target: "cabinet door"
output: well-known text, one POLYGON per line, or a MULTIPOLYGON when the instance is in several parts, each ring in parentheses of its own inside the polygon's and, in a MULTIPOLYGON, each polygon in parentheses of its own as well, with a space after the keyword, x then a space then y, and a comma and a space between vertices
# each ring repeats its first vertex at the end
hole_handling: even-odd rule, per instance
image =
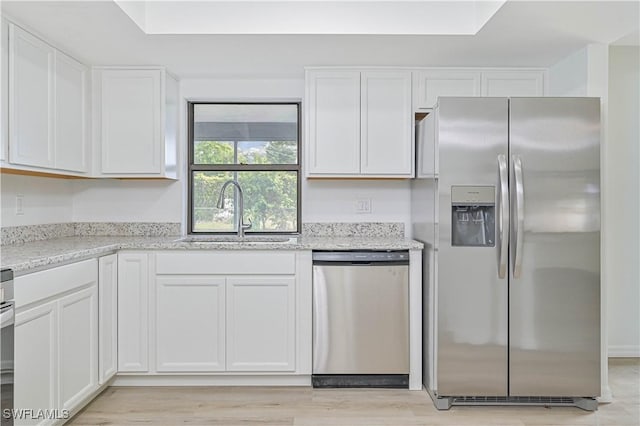
POLYGON ((54 49, 47 44, 14 25, 10 24, 9 32, 9 61, 10 65, 9 84, 9 103, 10 159, 11 163, 33 166, 54 167, 53 110, 53 71, 54 49))
POLYGON ((361 175, 385 175, 411 177, 413 173, 413 148, 414 144, 412 138, 413 116, 411 100, 411 72, 381 71, 362 72, 361 105, 361 175))
POLYGON ((94 280, 94 285, 88 288, 61 298, 59 302, 59 393, 59 408, 71 410, 98 388, 98 321, 97 285, 94 280))
MULTIPOLYGON (((57 365, 58 361, 57 344, 57 302, 52 301, 16 314, 15 331, 15 351, 14 406, 18 409, 53 409, 58 408, 57 393, 57 365)), ((46 424, 46 420, 38 420, 29 421, 25 419, 16 424, 46 424)))
POLYGON ((157 371, 174 372, 223 371, 225 367, 225 279, 216 277, 172 276, 161 276, 156 279, 156 320, 156 341, 157 371))
POLYGON ((164 145, 162 131, 161 82, 161 72, 157 70, 103 70, 100 74, 100 112, 101 172, 107 174, 161 174, 161 162, 164 145))
POLYGON ((117 315, 118 311, 117 302, 117 255, 113 254, 99 258, 98 298, 99 304, 99 329, 98 333, 99 339, 99 382, 101 385, 105 383, 117 373, 117 315))
POLYGON ((309 71, 307 75, 307 121, 309 148, 307 169, 309 175, 357 175, 360 171, 360 73, 356 71, 309 71))
POLYGON ((87 172, 86 150, 85 146, 86 142, 85 115, 86 67, 68 56, 56 51, 55 56, 55 154, 55 168, 80 172, 87 172))
POLYGON ((524 71, 495 71, 491 72, 482 72, 482 96, 497 97, 535 97, 544 96, 544 80, 542 71, 534 71, 530 72, 524 71))
POLYGON ((148 372, 148 280, 149 274, 148 255, 144 253, 118 253, 118 286, 117 290, 118 310, 118 370, 124 372, 148 372))
POLYGON ((437 149, 436 116, 436 112, 432 112, 420 120, 416 126, 416 146, 417 168, 417 178, 432 178, 437 177, 438 172, 437 165, 437 149))
POLYGON ((0 161, 7 161, 8 157, 8 98, 7 91, 9 86, 8 81, 8 70, 9 72, 8 61, 9 29, 8 24, 4 19, 0 19, 0 81, 1 87, 0 92, 3 96, 0 96, 0 161))
POLYGON ((414 109, 434 108, 439 96, 462 96, 460 97, 480 96, 481 77, 480 72, 448 70, 442 70, 438 71, 418 71, 413 73, 414 109))
POLYGON ((228 371, 295 371, 295 279, 291 277, 262 277, 242 278, 238 277, 227 279, 227 359, 226 366, 228 371))

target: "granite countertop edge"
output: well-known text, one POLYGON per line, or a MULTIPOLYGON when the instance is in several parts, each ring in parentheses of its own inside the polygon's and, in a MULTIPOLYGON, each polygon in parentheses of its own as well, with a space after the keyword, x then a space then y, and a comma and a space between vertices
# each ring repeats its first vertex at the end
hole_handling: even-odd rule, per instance
POLYGON ((74 236, 5 246, 1 247, 0 262, 3 268, 11 268, 17 276, 70 263, 98 257, 122 250, 295 250, 423 250, 423 243, 414 240, 398 237, 336 237, 330 236, 322 237, 316 236, 312 237, 302 236, 293 237, 287 242, 195 242, 197 243, 178 241, 181 236, 149 237, 101 237, 74 236))

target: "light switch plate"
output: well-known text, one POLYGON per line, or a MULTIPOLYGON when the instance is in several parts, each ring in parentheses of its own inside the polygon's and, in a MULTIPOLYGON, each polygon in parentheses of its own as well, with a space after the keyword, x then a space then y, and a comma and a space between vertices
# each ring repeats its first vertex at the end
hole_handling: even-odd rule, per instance
POLYGON ((24 215, 24 195, 20 194, 16 194, 16 215, 24 215))

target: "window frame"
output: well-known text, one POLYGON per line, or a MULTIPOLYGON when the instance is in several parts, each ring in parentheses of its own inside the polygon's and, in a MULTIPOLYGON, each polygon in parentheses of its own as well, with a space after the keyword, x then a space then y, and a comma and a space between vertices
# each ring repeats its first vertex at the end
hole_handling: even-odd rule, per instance
POLYGON ((187 108, 187 197, 187 235, 236 235, 238 231, 194 231, 193 180, 193 172, 240 172, 263 171, 281 171, 296 172, 297 180, 297 194, 296 231, 256 231, 246 230, 244 234, 267 235, 279 234, 296 235, 301 233, 302 187, 302 142, 301 137, 302 101, 250 101, 244 102, 232 101, 228 102, 222 101, 187 101, 187 108), (296 164, 194 164, 194 109, 195 105, 295 105, 297 109, 297 153, 296 164))

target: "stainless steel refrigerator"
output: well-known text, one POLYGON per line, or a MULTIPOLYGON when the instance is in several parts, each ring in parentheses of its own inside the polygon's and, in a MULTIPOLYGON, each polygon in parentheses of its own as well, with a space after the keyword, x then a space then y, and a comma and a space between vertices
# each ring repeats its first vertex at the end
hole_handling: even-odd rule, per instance
POLYGON ((424 383, 438 408, 445 409, 454 404, 542 404, 573 405, 595 410, 600 390, 600 100, 596 98, 440 98, 434 111, 417 127, 418 178, 412 182, 412 236, 426 243, 424 259, 424 383))

